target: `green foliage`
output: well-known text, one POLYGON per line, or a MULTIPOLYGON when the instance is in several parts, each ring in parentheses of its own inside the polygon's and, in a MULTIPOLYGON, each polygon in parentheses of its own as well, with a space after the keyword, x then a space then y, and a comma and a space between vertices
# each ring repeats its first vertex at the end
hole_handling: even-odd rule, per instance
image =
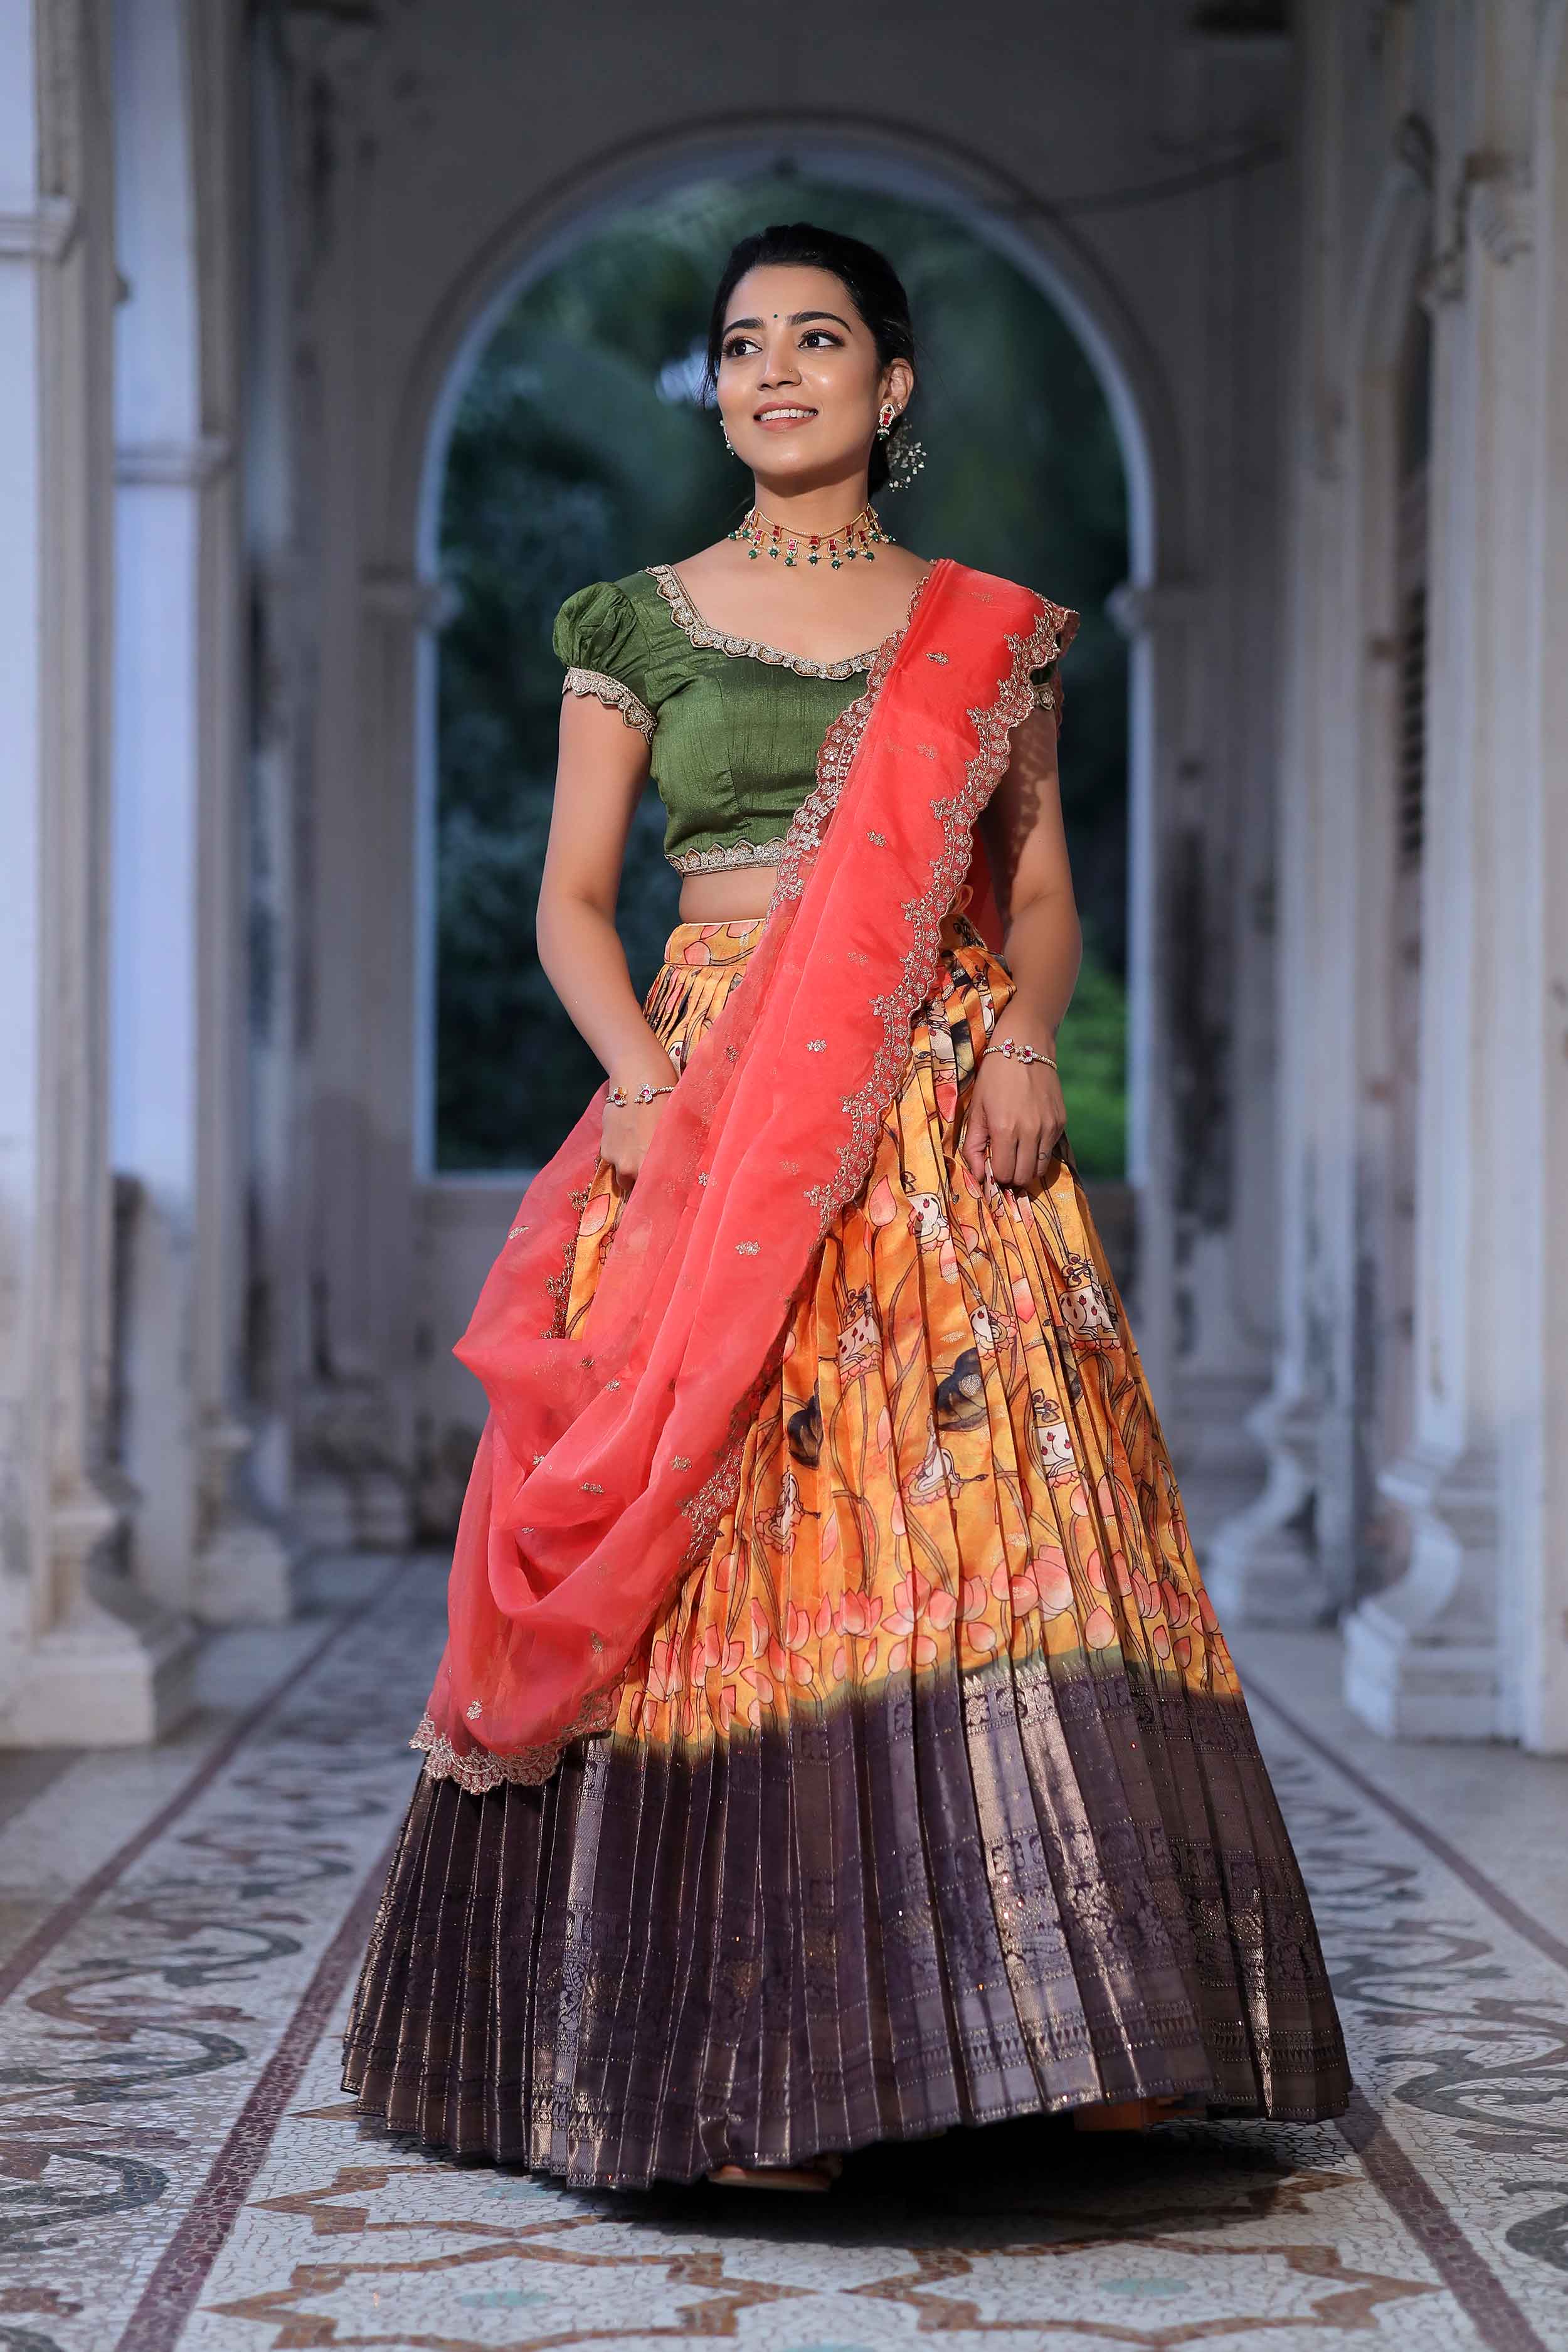
POLYGON ((1097 953, 1092 940, 1086 937, 1086 950, 1073 1002, 1060 1031, 1058 1055, 1073 1155, 1081 1174, 1088 1179, 1117 1178, 1124 1174, 1126 1140, 1126 992, 1124 982, 1097 953))
MULTIPOLYGON (((925 472, 880 510, 905 543, 1027 582, 1084 614, 1065 672, 1064 801, 1085 928, 1100 945, 1063 1035, 1075 1146, 1086 1173, 1121 1170, 1127 675, 1122 644, 1102 607, 1126 570, 1125 486, 1108 407, 1089 363, 1063 320, 1015 268, 944 214, 902 200, 791 178, 693 186, 619 217, 520 295, 488 345, 464 394, 450 445, 442 508, 442 565, 458 609, 441 641, 437 824, 437 1166, 448 1172, 537 1165, 556 1148, 602 1074, 558 1006, 534 954, 534 907, 550 811, 561 676, 549 640, 558 604, 577 586, 687 554, 727 530, 743 509, 746 478, 725 452, 713 417, 668 382, 690 379, 715 280, 734 239, 770 220, 807 217, 868 238, 888 250, 905 278, 923 344, 912 424, 930 453, 925 472)), ((650 791, 632 832, 617 917, 637 985, 647 985, 677 914, 678 881, 662 858, 662 813, 650 791)))

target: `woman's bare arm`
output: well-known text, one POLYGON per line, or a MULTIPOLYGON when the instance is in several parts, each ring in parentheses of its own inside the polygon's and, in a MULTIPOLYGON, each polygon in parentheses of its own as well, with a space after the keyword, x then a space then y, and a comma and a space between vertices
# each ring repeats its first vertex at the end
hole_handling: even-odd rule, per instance
MULTIPOLYGON (((617 713, 588 697, 567 696, 563 703, 555 797, 538 906, 536 938, 541 964, 566 1011, 614 1082, 634 1092, 644 1084, 668 1087, 678 1075, 643 1014, 614 919, 628 830, 648 773, 647 743, 617 713)), ((604 1154, 624 1179, 635 1178, 667 1096, 651 1104, 605 1111, 604 1154)))
MULTIPOLYGON (((1016 992, 998 1021, 993 1042, 1006 1037, 1055 1056, 1057 1032, 1076 985, 1082 948, 1060 805, 1055 719, 1049 712, 1037 710, 1015 732, 1012 760, 981 823, 1006 919, 1005 950, 1016 992)), ((962 1154, 976 1180, 983 1178, 988 1154, 992 1172, 1002 1184, 1030 1184, 1065 1130, 1066 1112, 1057 1072, 1041 1063, 1026 1064, 988 1053, 977 1076, 964 1133, 962 1154)))

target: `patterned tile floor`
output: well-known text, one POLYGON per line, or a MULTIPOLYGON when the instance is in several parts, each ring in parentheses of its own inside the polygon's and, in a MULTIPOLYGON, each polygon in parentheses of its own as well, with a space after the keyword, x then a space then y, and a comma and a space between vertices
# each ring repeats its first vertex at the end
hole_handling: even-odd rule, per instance
POLYGON ((1320 1911, 1361 2086, 1344 2127, 1169 2126, 1140 2142, 1089 2141, 1037 2123, 866 2153, 820 2202, 700 2189, 599 2197, 434 2160, 361 2129, 339 2091, 335 2038, 414 1764, 404 1747, 440 1632, 439 1567, 357 1560, 318 1572, 309 1612, 285 1630, 229 1633, 212 1646, 202 1716, 158 1751, 0 1759, 0 2352, 301 2352, 318 2347, 459 2352, 733 2343, 746 2352, 882 2352, 940 2334, 956 2347, 1268 2346, 1278 2352, 1386 2347, 1389 2352, 1568 2352, 1568 1767, 1496 1749, 1388 1749, 1351 1725, 1335 1700, 1332 1643, 1316 1637, 1256 1639, 1243 1647, 1243 1670, 1320 1911))

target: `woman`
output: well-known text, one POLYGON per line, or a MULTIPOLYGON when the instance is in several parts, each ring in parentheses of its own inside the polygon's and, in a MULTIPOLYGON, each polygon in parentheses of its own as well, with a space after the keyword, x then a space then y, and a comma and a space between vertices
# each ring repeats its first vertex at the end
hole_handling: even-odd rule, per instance
POLYGON ((709 366, 727 442, 753 475, 756 504, 731 538, 682 562, 571 597, 555 630, 566 673, 557 793, 537 923, 544 968, 611 1081, 527 1195, 458 1350, 490 1398, 451 1571, 448 1644, 416 1744, 426 1752, 347 2032, 345 2081, 366 2110, 430 2143, 615 2187, 668 2178, 825 2189, 847 2148, 1037 2110, 1112 2129, 1192 2111, 1312 2119, 1344 2106, 1345 2057, 1302 1885, 1189 1541, 1142 1370, 1069 1158, 1054 1045, 1080 956, 1056 778, 1057 667, 1076 616, 1022 588, 893 545, 867 501, 900 450, 915 380, 908 302, 887 262, 855 241, 796 224, 746 240, 731 258, 713 310, 709 366), (640 1006, 612 921, 626 834, 652 764, 683 895, 663 970, 640 1006))

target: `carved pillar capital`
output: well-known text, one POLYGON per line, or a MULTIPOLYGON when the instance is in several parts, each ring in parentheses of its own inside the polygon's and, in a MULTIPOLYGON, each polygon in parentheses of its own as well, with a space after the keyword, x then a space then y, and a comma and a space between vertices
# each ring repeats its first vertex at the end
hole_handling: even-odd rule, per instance
POLYGON ((374 616, 410 626, 418 632, 439 633, 457 616, 461 600, 448 582, 418 574, 409 567, 393 564, 366 567, 360 581, 363 609, 374 616))
POLYGON ((115 451, 115 478, 118 488, 203 488, 224 477, 233 465, 235 451, 232 439, 221 435, 203 435, 192 440, 149 440, 120 443, 115 451))
POLYGON ((1534 247, 1535 205, 1531 159, 1496 151, 1477 151, 1466 156, 1453 194, 1450 233, 1429 264, 1421 290, 1423 299, 1431 309, 1464 300, 1469 289, 1468 257, 1472 247, 1500 267, 1506 268, 1534 247))
POLYGON ((1192 581, 1169 577, 1144 583, 1128 581, 1115 589, 1108 599, 1106 608, 1119 630, 1130 640, 1163 635, 1190 624, 1197 615, 1201 599, 1198 588, 1192 581))
POLYGON ((46 195, 31 210, 0 211, 0 259, 56 265, 64 260, 75 245, 81 224, 80 209, 73 200, 64 195, 46 195))

